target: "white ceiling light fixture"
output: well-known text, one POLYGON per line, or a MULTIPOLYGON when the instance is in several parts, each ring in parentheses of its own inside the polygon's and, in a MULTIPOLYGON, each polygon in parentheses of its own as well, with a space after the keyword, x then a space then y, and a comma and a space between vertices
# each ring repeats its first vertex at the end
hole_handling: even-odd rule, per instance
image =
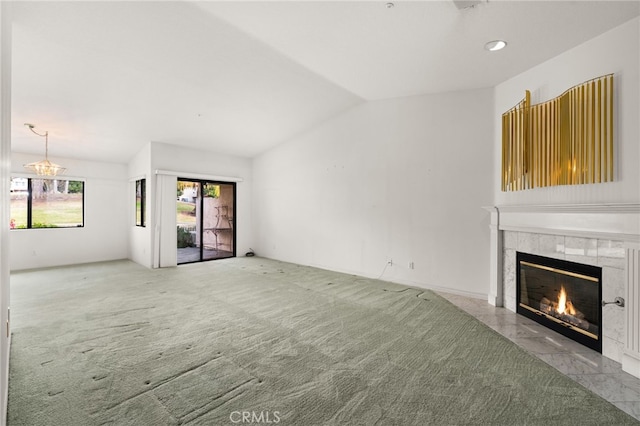
POLYGON ((494 41, 487 42, 484 46, 486 50, 491 51, 498 51, 506 47, 507 45, 506 41, 500 40, 492 40, 494 41))
POLYGON ((48 160, 48 130, 43 134, 38 133, 34 129, 35 125, 28 123, 23 124, 28 127, 33 133, 37 135, 45 138, 45 159, 40 161, 27 164, 23 166, 38 175, 47 176, 55 176, 64 172, 67 169, 48 160))

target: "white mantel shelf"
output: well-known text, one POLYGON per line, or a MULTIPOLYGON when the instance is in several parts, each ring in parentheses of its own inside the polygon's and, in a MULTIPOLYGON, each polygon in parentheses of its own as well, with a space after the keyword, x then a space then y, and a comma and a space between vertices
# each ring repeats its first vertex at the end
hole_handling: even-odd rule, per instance
POLYGON ((550 205, 505 205, 495 206, 504 212, 542 212, 565 213, 640 213, 640 204, 636 203, 615 203, 613 204, 572 204, 550 205))
POLYGON ((640 204, 634 203, 626 203, 622 204, 577 204, 555 205, 509 205, 484 207, 492 213, 492 224, 502 231, 515 231, 545 234, 551 234, 590 238, 602 238, 635 243, 640 243, 640 204))

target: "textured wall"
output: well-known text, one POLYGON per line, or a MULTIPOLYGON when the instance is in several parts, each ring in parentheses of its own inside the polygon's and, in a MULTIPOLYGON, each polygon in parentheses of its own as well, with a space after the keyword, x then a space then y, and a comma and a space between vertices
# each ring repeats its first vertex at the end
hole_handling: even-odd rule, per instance
POLYGON ((487 89, 371 102, 356 107, 254 160, 254 215, 258 254, 278 259, 376 277, 419 286, 440 288, 475 295, 487 295, 488 276, 489 214, 480 207, 491 204, 492 136, 492 90, 487 89))

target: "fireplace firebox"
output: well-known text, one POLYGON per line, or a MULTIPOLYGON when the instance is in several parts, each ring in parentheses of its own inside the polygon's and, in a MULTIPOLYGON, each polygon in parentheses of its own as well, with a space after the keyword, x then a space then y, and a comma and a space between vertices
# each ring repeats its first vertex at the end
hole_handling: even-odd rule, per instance
POLYGON ((602 326, 601 304, 602 296, 602 268, 558 259, 517 252, 516 257, 517 266, 516 283, 516 312, 521 314, 594 350, 602 352, 601 330, 602 326))

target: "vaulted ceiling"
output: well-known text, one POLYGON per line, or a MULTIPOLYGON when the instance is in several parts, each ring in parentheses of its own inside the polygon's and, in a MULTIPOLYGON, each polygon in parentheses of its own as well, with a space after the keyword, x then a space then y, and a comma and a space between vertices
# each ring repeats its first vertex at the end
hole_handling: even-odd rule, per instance
POLYGON ((43 143, 22 124, 33 123, 38 131, 50 131, 50 155, 125 163, 145 144, 152 140, 248 157, 252 157, 362 102, 404 96, 490 87, 639 15, 639 1, 484 1, 470 9, 459 9, 452 0, 437 1, 395 1, 392 8, 384 1, 260 1, 254 2, 212 1, 16 2, 12 5, 13 27, 12 142, 14 151, 42 153, 43 143), (482 49, 487 40, 506 39, 508 47, 496 53, 482 49))

